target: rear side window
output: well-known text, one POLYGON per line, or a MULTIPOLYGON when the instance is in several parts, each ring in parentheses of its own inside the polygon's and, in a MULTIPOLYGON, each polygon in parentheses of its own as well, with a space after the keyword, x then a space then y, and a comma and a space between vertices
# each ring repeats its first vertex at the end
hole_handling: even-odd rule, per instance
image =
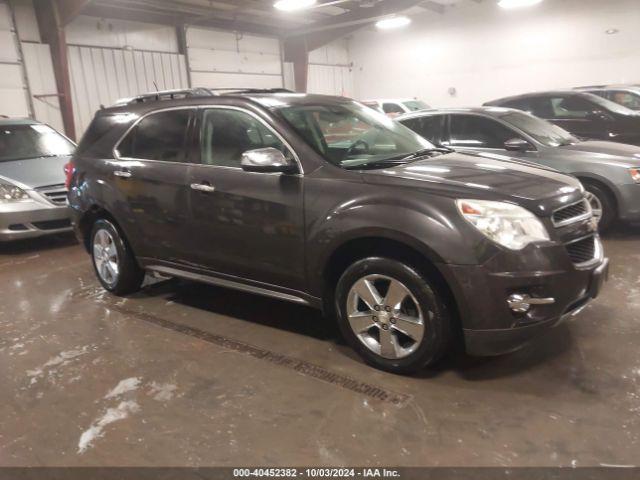
POLYGON ((435 145, 441 145, 443 140, 445 115, 430 115, 426 116, 418 117, 408 119, 400 122, 420 135, 428 140, 435 145))
POLYGON ((186 158, 185 151, 188 126, 192 111, 188 109, 175 110, 153 113, 145 117, 134 126, 118 146, 117 151, 119 157, 147 160, 155 160, 171 162, 183 162, 186 158))
POLYGON ((505 141, 519 137, 514 131, 504 126, 495 120, 483 117, 470 115, 451 115, 451 125, 450 142, 451 146, 485 148, 490 148, 503 149, 505 141))

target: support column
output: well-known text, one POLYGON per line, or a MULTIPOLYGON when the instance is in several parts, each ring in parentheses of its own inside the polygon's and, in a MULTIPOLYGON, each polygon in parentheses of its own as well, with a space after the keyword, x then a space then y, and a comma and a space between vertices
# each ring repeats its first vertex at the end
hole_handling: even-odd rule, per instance
POLYGON ((71 20, 67 17, 63 20, 58 2, 54 0, 35 0, 34 5, 40 33, 43 42, 49 43, 61 112, 65 133, 71 139, 76 140, 75 124, 74 120, 68 59, 68 51, 64 27, 65 23, 71 20))

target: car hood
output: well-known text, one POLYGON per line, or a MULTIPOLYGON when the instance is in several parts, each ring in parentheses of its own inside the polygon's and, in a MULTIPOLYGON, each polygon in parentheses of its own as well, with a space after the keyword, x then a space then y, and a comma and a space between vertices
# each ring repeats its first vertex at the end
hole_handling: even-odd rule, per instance
POLYGON ((614 162, 627 167, 635 167, 640 165, 640 147, 632 145, 625 144, 606 141, 585 141, 570 145, 559 147, 564 153, 573 152, 581 154, 587 153, 594 154, 589 156, 589 161, 600 161, 603 163, 609 163, 614 162))
POLYGON ((512 201, 525 204, 531 208, 547 204, 552 207, 560 196, 560 203, 580 197, 582 189, 579 180, 551 169, 543 168, 526 163, 499 159, 490 154, 465 154, 456 152, 431 158, 426 158, 396 167, 377 170, 363 171, 364 182, 382 184, 397 183, 420 188, 426 188, 443 195, 462 198, 466 195, 477 198, 512 201), (556 199, 551 202, 544 202, 543 199, 556 199))
POLYGON ((5 179, 16 184, 22 188, 33 189, 46 186, 64 184, 65 182, 64 165, 69 161, 70 156, 39 158, 0 162, 0 179, 5 179))

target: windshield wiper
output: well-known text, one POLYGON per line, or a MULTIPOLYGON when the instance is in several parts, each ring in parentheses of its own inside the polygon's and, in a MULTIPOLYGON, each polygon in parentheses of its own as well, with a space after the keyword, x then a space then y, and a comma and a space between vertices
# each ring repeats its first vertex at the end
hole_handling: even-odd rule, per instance
POLYGON ((360 164, 347 166, 343 166, 344 169, 351 170, 363 170, 368 169, 383 168, 401 165, 409 163, 411 161, 400 158, 390 158, 388 159, 381 159, 368 162, 360 164))

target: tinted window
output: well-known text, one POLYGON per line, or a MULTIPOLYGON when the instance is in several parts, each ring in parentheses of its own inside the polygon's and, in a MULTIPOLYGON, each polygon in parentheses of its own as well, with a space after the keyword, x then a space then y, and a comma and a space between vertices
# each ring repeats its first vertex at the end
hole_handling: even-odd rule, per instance
POLYGON ((191 110, 185 109, 153 113, 142 119, 127 135, 118 147, 118 153, 120 157, 173 162, 180 162, 185 160, 185 148, 186 136, 191 110))
POLYGON ((640 93, 637 93, 626 91, 613 90, 608 92, 610 100, 616 103, 624 106, 630 109, 635 110, 640 110, 640 93))
POLYGON ((429 116, 416 117, 401 121, 401 123, 436 145, 440 145, 443 139, 443 128, 445 116, 443 115, 427 115, 429 116))
POLYGON ((407 101, 403 102, 403 105, 410 111, 415 111, 422 110, 430 108, 427 104, 421 101, 417 100, 413 100, 411 101, 407 101))
POLYGON ((507 140, 520 137, 514 131, 491 119, 483 117, 470 115, 451 115, 451 127, 450 142, 451 146, 465 147, 494 148, 502 149, 507 140))
POLYGON ((74 151, 74 146, 72 143, 49 126, 41 124, 34 124, 32 125, 6 125, 0 126, 0 162, 13 160, 44 157, 52 157, 69 155, 74 151))
POLYGON ((519 129, 534 138, 539 142, 547 146, 559 146, 577 143, 579 140, 568 132, 560 127, 540 118, 522 112, 510 112, 500 116, 501 120, 519 129))
POLYGON ((557 96, 550 99, 553 118, 587 118, 590 113, 597 108, 591 103, 577 96, 557 96))
POLYGON ((395 103, 384 103, 382 107, 384 112, 388 114, 390 113, 392 114, 397 113, 395 114, 404 113, 404 111, 400 105, 395 103))
POLYGON ((530 97, 507 102, 503 103, 502 106, 519 110, 532 114, 541 118, 552 118, 550 100, 544 97, 530 97))
POLYGON ((286 155, 291 155, 289 151, 274 133, 261 122, 251 115, 240 111, 228 109, 211 109, 204 112, 203 116, 201 136, 201 160, 203 164, 221 166, 240 167, 242 154, 249 150, 271 147, 276 148, 286 155))

